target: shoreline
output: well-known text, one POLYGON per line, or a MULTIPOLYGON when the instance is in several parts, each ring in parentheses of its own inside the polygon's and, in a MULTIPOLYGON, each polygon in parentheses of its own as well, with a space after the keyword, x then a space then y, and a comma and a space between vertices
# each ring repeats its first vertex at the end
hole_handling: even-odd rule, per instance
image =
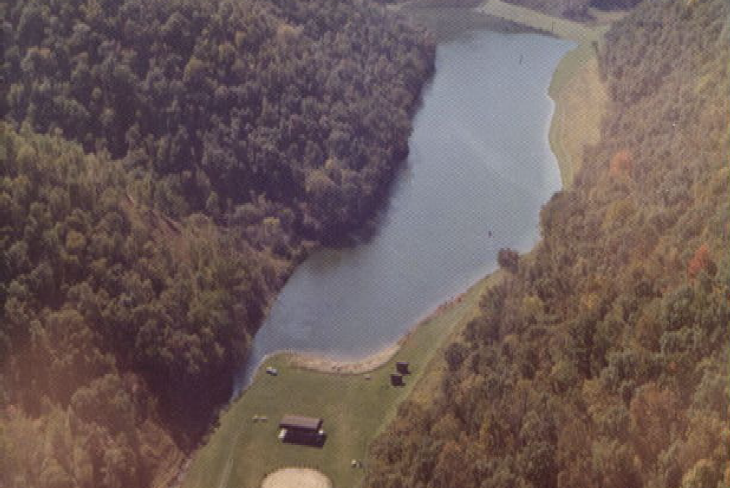
POLYGON ((288 367, 319 373, 342 375, 360 375, 373 372, 384 366, 393 359, 420 327, 454 307, 460 304, 468 293, 483 281, 499 271, 498 268, 469 284, 463 291, 445 301, 441 302, 420 318, 403 334, 395 341, 386 344, 375 351, 359 358, 353 359, 341 359, 329 357, 324 353, 310 352, 302 352, 290 349, 283 349, 266 354, 253 369, 253 374, 249 383, 244 386, 231 400, 224 411, 243 396, 255 382, 257 377, 265 373, 266 362, 283 360, 288 367))
MULTIPOLYGON (((283 357, 290 367, 327 374, 350 375, 359 375, 373 372, 389 363, 419 328, 437 316, 447 311, 454 306, 462 302, 465 295, 482 280, 493 273, 489 273, 483 278, 468 286, 465 290, 454 297, 442 303, 417 322, 393 343, 387 344, 376 351, 362 358, 350 360, 346 359, 334 359, 315 353, 302 353, 294 351, 283 351, 274 353, 266 358, 283 357)), ((263 362, 258 368, 263 367, 263 362)))

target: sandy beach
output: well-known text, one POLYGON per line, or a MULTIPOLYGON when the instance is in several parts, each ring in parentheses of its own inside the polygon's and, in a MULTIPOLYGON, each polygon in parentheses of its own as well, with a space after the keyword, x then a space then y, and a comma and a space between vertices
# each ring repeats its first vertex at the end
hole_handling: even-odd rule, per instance
POLYGON ((385 364, 396 354, 407 337, 410 333, 398 341, 363 359, 355 361, 344 361, 331 359, 312 354, 292 353, 289 358, 289 363, 292 367, 296 367, 320 372, 342 374, 363 374, 372 371, 385 364))
POLYGON ((367 373, 375 370, 389 362, 408 339, 416 328, 420 327, 434 316, 462 301, 463 293, 454 298, 445 302, 430 313, 397 341, 362 359, 352 361, 332 359, 313 354, 291 352, 287 354, 290 366, 320 372, 338 374, 349 374, 354 375, 367 373))

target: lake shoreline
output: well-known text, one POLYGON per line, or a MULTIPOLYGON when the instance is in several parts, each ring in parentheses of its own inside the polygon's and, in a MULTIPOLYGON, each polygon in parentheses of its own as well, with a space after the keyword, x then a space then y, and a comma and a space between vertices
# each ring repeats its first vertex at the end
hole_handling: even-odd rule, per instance
POLYGON ((348 375, 358 375, 369 373, 382 367, 389 363, 418 329, 426 323, 454 306, 462 302, 463 298, 478 282, 469 286, 466 290, 455 297, 442 303, 434 310, 421 319, 395 342, 386 345, 375 352, 361 358, 353 360, 331 359, 324 355, 287 351, 272 354, 269 358, 280 355, 285 357, 291 367, 322 373, 348 375))

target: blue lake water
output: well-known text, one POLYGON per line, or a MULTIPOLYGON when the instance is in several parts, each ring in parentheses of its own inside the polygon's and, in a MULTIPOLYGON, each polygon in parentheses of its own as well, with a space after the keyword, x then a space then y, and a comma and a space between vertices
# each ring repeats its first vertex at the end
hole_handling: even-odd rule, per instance
POLYGON ((414 120, 414 129, 409 142, 410 154, 393 187, 375 235, 370 240, 347 249, 317 251, 298 267, 276 300, 266 320, 254 340, 248 360, 236 380, 236 393, 247 385, 254 370, 266 355, 283 349, 317 353, 337 359, 359 359, 395 341, 442 302, 465 290, 469 285, 497 267, 497 251, 504 246, 527 252, 539 240, 539 213, 542 205, 561 187, 560 173, 548 142, 548 129, 554 105, 546 92, 558 60, 573 46, 570 42, 529 34, 506 34, 481 30, 438 45, 435 76, 423 95, 423 103, 414 120))

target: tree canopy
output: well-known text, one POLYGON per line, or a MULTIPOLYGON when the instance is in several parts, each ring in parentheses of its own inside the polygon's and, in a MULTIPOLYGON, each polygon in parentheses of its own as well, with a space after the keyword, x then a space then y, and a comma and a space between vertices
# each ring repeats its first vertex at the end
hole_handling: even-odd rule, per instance
POLYGON ((231 396, 232 378, 271 299, 298 261, 317 243, 339 241, 371 216, 405 154, 419 92, 433 69, 434 47, 424 34, 367 1, 341 2, 334 0, 86 0, 11 0, 3 11, 2 101, 0 192, 0 486, 91 488, 142 487, 164 485, 211 425, 216 409, 231 396))

